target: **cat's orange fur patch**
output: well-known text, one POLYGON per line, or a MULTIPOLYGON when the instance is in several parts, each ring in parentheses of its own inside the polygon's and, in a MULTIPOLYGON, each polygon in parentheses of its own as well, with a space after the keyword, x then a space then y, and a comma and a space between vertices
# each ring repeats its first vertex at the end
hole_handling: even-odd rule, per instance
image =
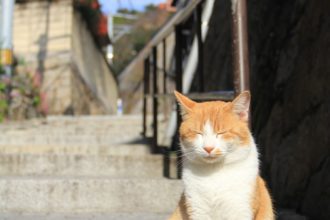
POLYGON ((254 196, 252 199, 252 205, 254 216, 254 220, 273 220, 274 218, 274 212, 273 210, 271 198, 269 194, 266 186, 265 183, 262 178, 258 176, 257 180, 256 181, 256 187, 255 191, 254 196))
POLYGON ((216 156, 217 155, 221 155, 221 150, 217 148, 215 151, 216 156))
POLYGON ((186 200, 184 194, 183 194, 180 199, 179 204, 176 209, 172 215, 169 219, 170 220, 190 220, 189 213, 190 209, 189 204, 186 203, 186 200))

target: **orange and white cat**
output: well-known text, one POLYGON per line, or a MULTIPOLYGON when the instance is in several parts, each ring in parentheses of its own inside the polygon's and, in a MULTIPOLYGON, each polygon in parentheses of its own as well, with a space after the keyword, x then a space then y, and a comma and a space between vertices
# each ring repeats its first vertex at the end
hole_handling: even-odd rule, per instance
POLYGON ((183 156, 183 171, 182 178, 184 185, 184 192, 177 208, 169 220, 273 220, 275 219, 270 196, 264 182, 259 175, 259 165, 257 149, 248 126, 248 122, 250 99, 250 92, 244 92, 237 97, 233 102, 225 102, 219 101, 198 103, 191 100, 178 92, 174 92, 181 107, 183 121, 180 127, 180 132, 181 148, 183 156))

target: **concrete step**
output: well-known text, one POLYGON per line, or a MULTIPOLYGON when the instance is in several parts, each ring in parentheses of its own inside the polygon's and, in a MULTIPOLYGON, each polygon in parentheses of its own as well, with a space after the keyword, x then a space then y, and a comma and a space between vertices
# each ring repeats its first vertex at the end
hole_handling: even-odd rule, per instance
POLYGON ((36 214, 47 213, 124 213, 128 212, 135 213, 169 213, 173 211, 177 203, 182 192, 182 185, 181 181, 164 179, 124 179, 102 178, 36 178, 6 177, 0 179, 0 193, 1 197, 0 204, 0 213, 32 213, 36 214))
POLYGON ((112 121, 119 122, 126 122, 128 121, 141 123, 142 119, 142 115, 138 114, 139 115, 123 115, 119 116, 115 115, 95 115, 67 116, 61 116, 63 115, 55 116, 47 116, 46 120, 50 122, 93 122, 97 121, 102 122, 112 121))
POLYGON ((142 129, 141 124, 142 123, 127 123, 117 124, 119 123, 111 124, 106 124, 102 125, 97 122, 92 125, 84 123, 78 124, 77 123, 73 124, 42 124, 38 125, 14 126, 10 124, 6 125, 2 125, 0 126, 0 130, 2 133, 11 132, 15 131, 16 133, 23 132, 48 132, 53 130, 69 132, 75 131, 78 132, 83 132, 104 131, 108 131, 112 129, 116 129, 123 128, 123 127, 127 130, 133 130, 142 129))
POLYGON ((137 133, 133 134, 124 132, 118 133, 113 133, 110 135, 103 135, 105 136, 97 135, 50 135, 31 135, 27 134, 19 135, 21 134, 9 135, 0 135, 0 145, 4 146, 5 145, 45 145, 49 144, 54 145, 104 145, 126 143, 133 142, 141 140, 141 136, 137 133))
POLYGON ((57 135, 61 134, 66 135, 107 135, 114 133, 112 132, 118 133, 123 132, 123 131, 135 134, 136 133, 138 133, 143 129, 139 127, 127 127, 127 125, 119 126, 110 126, 99 128, 91 127, 87 128, 81 127, 67 127, 63 125, 64 126, 52 127, 50 126, 44 127, 17 129, 13 129, 9 128, 5 129, 2 129, 1 134, 2 135, 19 135, 30 134, 39 135, 53 134, 57 135))
POLYGON ((23 128, 43 126, 51 125, 54 126, 60 126, 64 125, 69 126, 89 125, 94 127, 98 127, 112 125, 130 124, 135 125, 141 125, 142 120, 142 116, 122 116, 121 117, 115 116, 73 116, 75 117, 69 116, 50 116, 46 118, 40 119, 32 119, 24 121, 14 121, 2 123, 0 126, 0 129, 4 127, 19 128, 23 128))
POLYGON ((5 220, 167 220, 171 213, 104 213, 100 214, 100 213, 71 214, 55 213, 47 214, 43 214, 35 215, 37 214, 12 213, 8 213, 4 214, 0 213, 0 219, 5 220))
POLYGON ((37 119, 18 122, 14 122, 4 123, 0 124, 0 133, 13 132, 27 132, 25 131, 34 132, 48 132, 53 130, 57 130, 85 132, 101 131, 105 131, 113 129, 123 128, 123 127, 127 130, 133 130, 142 129, 141 122, 141 117, 137 118, 139 120, 133 119, 137 117, 125 119, 112 117, 109 120, 107 116, 96 118, 92 117, 82 117, 63 119, 62 118, 50 120, 48 119, 37 119))
POLYGON ((0 145, 0 153, 3 154, 47 154, 54 155, 52 154, 67 155, 77 155, 75 154, 84 155, 103 155, 101 156, 111 155, 115 156, 116 155, 120 156, 121 155, 146 155, 150 154, 150 148, 145 144, 117 144, 101 145, 89 144, 87 143, 78 145, 76 144, 65 144, 61 145, 57 144, 56 145, 52 144, 37 144, 21 143, 20 145, 8 144, 0 145))
MULTIPOLYGON (((0 175, 9 176, 34 176, 38 175, 45 176, 73 176, 77 177, 82 176, 103 176, 121 178, 163 178, 163 155, 140 155, 112 156, 78 155, 60 155, 56 154, 52 155, 38 154, 0 154, 0 175)), ((172 160, 171 164, 174 170, 176 164, 175 160, 172 160)))

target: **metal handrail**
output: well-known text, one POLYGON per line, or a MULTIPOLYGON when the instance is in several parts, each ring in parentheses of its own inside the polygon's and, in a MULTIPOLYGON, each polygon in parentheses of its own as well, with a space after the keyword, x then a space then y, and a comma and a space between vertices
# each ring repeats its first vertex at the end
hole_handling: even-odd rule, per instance
MULTIPOLYGON (((229 101, 233 100, 233 99, 235 95, 234 91, 215 91, 213 92, 197 93, 193 93, 185 94, 187 97, 195 101, 207 101, 216 100, 229 101)), ((149 98, 155 98, 153 97, 160 98, 166 98, 175 99, 175 98, 174 94, 165 93, 161 94, 150 94, 144 95, 144 97, 149 98)))
MULTIPOLYGON (((173 94, 168 94, 166 90, 166 80, 170 74, 166 70, 166 39, 170 34, 175 33, 175 82, 177 91, 182 92, 183 62, 183 22, 195 14, 196 31, 198 54, 198 62, 197 66, 198 78, 200 85, 198 88, 198 93, 190 94, 186 95, 194 100, 199 101, 221 100, 228 101, 232 100, 237 93, 249 89, 249 64, 248 55, 247 32, 246 0, 232 1, 232 7, 233 53, 234 79, 235 91, 229 91, 204 92, 203 55, 203 43, 201 31, 202 27, 201 21, 203 0, 191 0, 187 6, 177 12, 154 37, 147 45, 143 52, 143 56, 145 61, 144 81, 143 112, 143 134, 146 135, 146 119, 147 101, 149 98, 153 100, 152 104, 153 114, 153 137, 152 146, 155 151, 158 146, 158 99, 163 98, 174 98, 173 94), (163 68, 157 67, 157 47, 163 42, 163 68), (162 94, 158 90, 158 77, 160 71, 164 76, 164 90, 162 94), (152 91, 150 91, 150 77, 152 74, 152 91), (149 70, 152 66, 152 71, 149 70)), ((177 112, 177 125, 180 125, 180 114, 177 112)), ((176 150, 177 145, 173 145, 172 150, 176 150)), ((176 110, 179 111, 178 105, 176 110)))
POLYGON ((205 0, 191 0, 186 6, 181 9, 170 18, 160 31, 156 33, 156 34, 151 40, 145 47, 146 49, 144 52, 144 58, 146 58, 152 52, 152 48, 158 45, 166 38, 172 33, 174 32, 176 26, 180 24, 184 21, 189 17, 191 16, 197 5, 204 1, 205 0))

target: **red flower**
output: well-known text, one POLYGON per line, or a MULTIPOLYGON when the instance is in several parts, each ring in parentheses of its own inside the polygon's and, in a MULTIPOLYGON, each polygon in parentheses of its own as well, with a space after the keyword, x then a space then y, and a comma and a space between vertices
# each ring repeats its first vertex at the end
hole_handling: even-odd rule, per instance
POLYGON ((108 34, 107 25, 107 17, 103 15, 101 17, 100 15, 98 26, 98 35, 99 35, 103 36, 108 34))
POLYGON ((98 1, 93 1, 91 4, 91 8, 96 9, 100 8, 100 3, 99 5, 98 1))

